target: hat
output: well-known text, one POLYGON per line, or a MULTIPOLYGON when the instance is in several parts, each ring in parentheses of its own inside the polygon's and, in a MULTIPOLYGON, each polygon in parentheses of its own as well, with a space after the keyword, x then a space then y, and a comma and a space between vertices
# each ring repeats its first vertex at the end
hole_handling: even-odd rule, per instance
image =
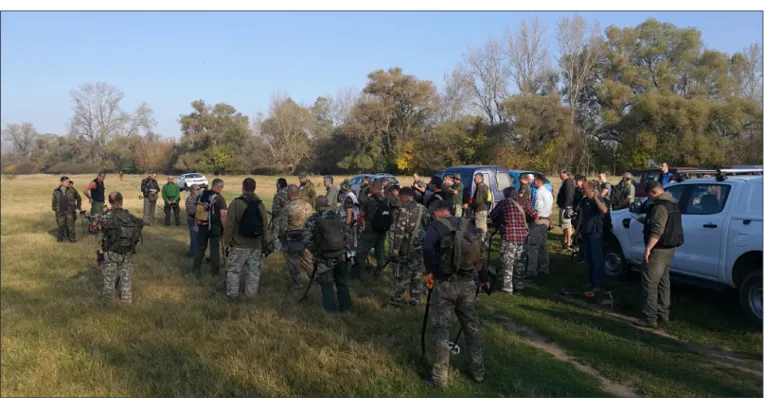
POLYGON ((580 174, 576 174, 578 175, 575 175, 574 180, 579 181, 587 180, 586 179, 586 177, 580 174))
POLYGON ((306 174, 305 172, 301 172, 298 174, 298 178, 302 179, 305 178, 306 178, 306 174))
POLYGON ((461 177, 459 173, 455 173, 454 175, 453 173, 453 179, 460 180, 461 180, 461 177))
POLYGON ((347 179, 345 179, 345 180, 341 182, 340 187, 343 190, 350 190, 351 188, 351 184, 349 180, 347 179))
POLYGON ((60 178, 60 182, 62 182, 70 179, 69 178, 68 176, 63 176, 60 178))
POLYGON ((629 180, 633 179, 633 175, 629 172, 627 172, 623 174, 623 178, 624 180, 629 179, 629 180))

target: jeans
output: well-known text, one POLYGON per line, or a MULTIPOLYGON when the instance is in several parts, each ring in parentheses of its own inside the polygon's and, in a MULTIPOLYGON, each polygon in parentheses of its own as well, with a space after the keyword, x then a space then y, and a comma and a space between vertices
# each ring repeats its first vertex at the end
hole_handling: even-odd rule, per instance
POLYGON ((536 277, 540 271, 540 273, 549 274, 549 255, 547 247, 547 236, 548 226, 545 224, 532 224, 529 232, 527 244, 527 257, 528 261, 527 266, 526 275, 530 277, 536 277))
POLYGON ((602 249, 603 242, 601 234, 590 234, 582 233, 581 236, 583 249, 588 269, 588 284, 592 287, 602 287, 604 284, 604 263, 602 249))
POLYGON ((199 228, 194 218, 187 218, 187 224, 189 231, 190 237, 189 256, 194 257, 196 251, 198 238, 198 234, 199 228))
POLYGON ((194 257, 193 266, 193 271, 199 278, 201 275, 201 267, 209 242, 210 254, 211 275, 219 275, 220 265, 220 243, 222 235, 222 231, 220 227, 212 227, 211 229, 206 226, 200 226, 199 229, 197 243, 197 250, 194 257))

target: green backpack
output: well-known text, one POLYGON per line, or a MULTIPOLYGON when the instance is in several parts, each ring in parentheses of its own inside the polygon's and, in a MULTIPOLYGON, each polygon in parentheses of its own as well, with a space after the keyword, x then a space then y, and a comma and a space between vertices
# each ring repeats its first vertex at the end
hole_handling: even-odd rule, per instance
POLYGON ((120 254, 134 253, 138 242, 142 241, 142 236, 143 220, 134 216, 125 210, 121 209, 112 211, 111 219, 104 233, 104 250, 120 254))

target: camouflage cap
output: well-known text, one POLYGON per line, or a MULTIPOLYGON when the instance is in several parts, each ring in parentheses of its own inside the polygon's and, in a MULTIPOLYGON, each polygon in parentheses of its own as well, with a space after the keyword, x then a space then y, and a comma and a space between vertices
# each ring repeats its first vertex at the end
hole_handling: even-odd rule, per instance
POLYGON ((349 180, 347 179, 345 179, 345 180, 341 182, 340 187, 343 190, 350 190, 351 188, 351 184, 349 180))
POLYGON ((460 180, 461 180, 461 177, 459 173, 455 173, 454 175, 453 173, 453 179, 460 180))
POLYGON ((298 174, 298 178, 302 179, 305 178, 306 178, 306 174, 305 172, 301 172, 298 174))

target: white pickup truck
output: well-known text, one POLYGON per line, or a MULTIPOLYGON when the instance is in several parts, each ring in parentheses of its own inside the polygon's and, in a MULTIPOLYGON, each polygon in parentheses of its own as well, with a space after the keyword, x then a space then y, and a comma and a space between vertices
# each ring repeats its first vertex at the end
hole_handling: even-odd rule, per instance
MULTIPOLYGON (((670 184, 664 189, 677 199, 681 211, 684 235, 684 244, 676 250, 671 267, 671 278, 711 288, 731 288, 738 289, 741 307, 752 322, 760 328, 762 319, 762 175, 724 177, 720 175, 716 178, 689 179, 679 183, 670 184)), ((633 203, 631 208, 611 212, 613 233, 604 245, 605 270, 608 277, 616 279, 624 278, 632 269, 639 269, 644 251, 643 226, 637 219, 644 211, 645 204, 648 200, 633 203)))

